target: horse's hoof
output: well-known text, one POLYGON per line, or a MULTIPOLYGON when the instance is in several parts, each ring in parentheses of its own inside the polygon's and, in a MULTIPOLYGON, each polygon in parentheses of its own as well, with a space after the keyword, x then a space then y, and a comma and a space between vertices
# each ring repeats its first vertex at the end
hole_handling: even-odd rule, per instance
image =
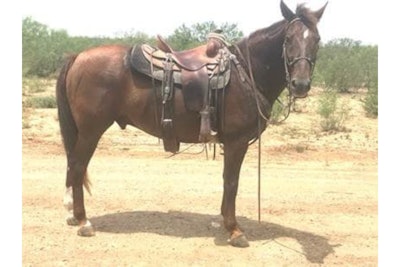
POLYGON ((228 240, 229 244, 235 247, 246 248, 244 247, 249 247, 249 243, 245 235, 243 234, 242 234, 238 236, 230 239, 228 240))
POLYGON ((75 226, 79 225, 79 222, 74 216, 70 215, 72 216, 68 216, 66 219, 68 225, 75 226))
POLYGON ((80 227, 78 231, 78 235, 81 236, 86 237, 90 237, 95 235, 95 230, 93 226, 91 225, 86 225, 81 227, 80 227))

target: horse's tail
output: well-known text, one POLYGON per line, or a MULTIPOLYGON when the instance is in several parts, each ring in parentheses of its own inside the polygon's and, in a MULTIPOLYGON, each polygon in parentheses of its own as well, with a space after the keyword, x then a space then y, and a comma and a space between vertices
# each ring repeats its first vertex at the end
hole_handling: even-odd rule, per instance
MULTIPOLYGON (((78 55, 74 55, 69 57, 63 66, 58 77, 56 85, 56 96, 58 111, 58 116, 61 134, 65 150, 68 157, 73 150, 77 141, 78 135, 78 129, 74 120, 68 100, 67 95, 66 78, 69 70, 78 55)), ((83 181, 83 185, 90 194, 90 182, 88 178, 87 172, 86 172, 83 181)))
POLYGON ((74 119, 72 115, 70 107, 67 96, 66 87, 66 77, 70 68, 76 59, 76 55, 69 58, 63 66, 58 77, 56 85, 56 96, 58 111, 58 116, 62 138, 65 150, 68 156, 71 153, 74 147, 77 140, 78 130, 74 119))

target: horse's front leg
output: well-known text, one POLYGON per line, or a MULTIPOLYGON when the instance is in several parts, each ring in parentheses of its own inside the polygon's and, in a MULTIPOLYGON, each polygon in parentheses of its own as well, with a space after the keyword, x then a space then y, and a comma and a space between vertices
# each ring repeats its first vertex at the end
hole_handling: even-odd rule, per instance
POLYGON ((248 142, 241 142, 237 141, 225 142, 224 145, 224 168, 223 175, 224 187, 221 211, 224 221, 224 226, 230 233, 229 243, 233 246, 238 247, 248 247, 249 244, 244 234, 240 229, 236 220, 235 209, 235 204, 238 187, 240 169, 245 155, 248 148, 248 142))

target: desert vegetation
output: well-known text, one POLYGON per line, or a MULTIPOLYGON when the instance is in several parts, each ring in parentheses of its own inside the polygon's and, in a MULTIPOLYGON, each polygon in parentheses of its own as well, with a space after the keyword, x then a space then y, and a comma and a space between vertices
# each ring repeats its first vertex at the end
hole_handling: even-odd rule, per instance
MULTIPOLYGON (((363 92, 361 100, 366 116, 377 118, 378 114, 378 47, 374 45, 364 45, 359 41, 345 38, 331 40, 320 45, 317 63, 315 68, 313 86, 324 88, 319 105, 315 112, 320 115, 321 121, 320 125, 322 131, 341 131, 345 129, 346 114, 351 107, 347 107, 340 99, 343 94, 356 94, 363 92)), ((43 95, 46 87, 53 83, 66 55, 77 53, 87 48, 99 45, 116 43, 130 45, 145 43, 154 44, 157 37, 133 30, 117 34, 113 37, 97 37, 71 36, 64 30, 55 30, 26 16, 22 22, 22 46, 23 50, 22 69, 23 119, 28 118, 27 111, 31 108, 56 108, 54 95, 43 95)), ((182 24, 169 36, 165 36, 169 43, 177 50, 187 49, 205 42, 208 33, 217 29, 222 29, 230 42, 234 42, 243 37, 243 33, 235 24, 225 23, 218 25, 211 21, 189 25, 182 24)), ((287 92, 285 90, 279 100, 274 104, 271 123, 279 123, 288 111, 288 101, 287 92)), ((291 106, 292 110, 296 111, 295 106, 291 106)))

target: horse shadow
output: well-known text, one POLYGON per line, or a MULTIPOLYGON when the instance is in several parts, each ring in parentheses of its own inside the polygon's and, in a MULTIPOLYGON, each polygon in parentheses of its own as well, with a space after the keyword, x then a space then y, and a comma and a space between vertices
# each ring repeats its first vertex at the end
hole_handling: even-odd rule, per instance
MULTIPOLYGON (((115 213, 94 217, 91 220, 98 232, 121 233, 154 233, 160 235, 174 236, 183 238, 206 237, 214 237, 214 243, 219 246, 229 245, 227 242, 228 234, 223 226, 221 215, 213 215, 176 211, 161 212, 159 211, 133 211, 127 212, 115 213)), ((334 252, 333 248, 340 245, 330 245, 327 238, 322 236, 272 223, 255 221, 244 217, 237 217, 238 222, 246 231, 246 235, 249 241, 273 241, 280 237, 286 237, 295 239, 302 246, 302 251, 293 250, 304 255, 309 262, 316 263, 323 263, 325 257, 334 252)), ((275 241, 280 245, 290 248, 275 241)))

